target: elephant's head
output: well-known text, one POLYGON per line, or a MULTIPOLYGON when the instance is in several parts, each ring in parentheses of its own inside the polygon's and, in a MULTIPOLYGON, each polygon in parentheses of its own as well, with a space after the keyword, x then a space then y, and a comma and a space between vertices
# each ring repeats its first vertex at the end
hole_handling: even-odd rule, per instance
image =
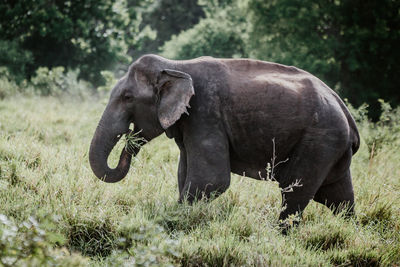
MULTIPOLYGON (((149 55, 141 58, 131 65, 127 74, 121 78, 112 91, 107 105, 94 134, 89 151, 89 159, 92 170, 96 176, 106 182, 111 183, 117 182, 124 178, 129 170, 132 153, 123 149, 116 169, 111 169, 107 163, 108 156, 120 138, 129 132, 129 126, 133 122, 135 131, 138 135, 148 141, 160 135, 177 121, 186 110, 194 91, 190 75, 180 71, 174 70, 175 66, 164 59, 156 56, 149 55)), ((133 151, 134 156, 139 152, 139 148, 133 151)))

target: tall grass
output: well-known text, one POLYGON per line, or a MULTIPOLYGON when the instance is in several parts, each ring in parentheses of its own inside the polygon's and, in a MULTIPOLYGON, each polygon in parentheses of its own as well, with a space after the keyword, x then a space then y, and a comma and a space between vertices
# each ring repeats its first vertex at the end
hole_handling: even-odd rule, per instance
MULTIPOLYGON (((233 175, 231 188, 216 200, 208 203, 200 202, 190 206, 178 204, 177 177, 178 147, 164 136, 158 138, 145 145, 137 157, 133 159, 131 170, 125 179, 115 184, 106 184, 95 178, 88 164, 88 150, 91 138, 105 105, 103 101, 94 100, 79 102, 57 98, 10 98, 0 102, 0 215, 0 254, 3 264, 15 261, 17 265, 51 262, 60 265, 130 266, 173 265, 198 266, 255 265, 289 265, 398 266, 400 262, 400 165, 399 138, 394 138, 398 125, 394 118, 379 125, 368 122, 360 110, 353 110, 357 117, 363 139, 360 150, 353 159, 352 171, 355 190, 357 218, 349 220, 333 215, 325 206, 312 202, 305 211, 303 221, 286 236, 280 234, 277 221, 281 202, 279 189, 274 182, 258 181, 233 175), (31 244, 39 253, 29 252, 24 244, 12 247, 5 237, 15 240, 32 240, 31 244), (7 236, 11 229, 17 229, 11 237, 7 236)), ((113 151, 109 163, 116 166, 120 151, 125 144, 122 140, 113 151)), ((387 110, 389 115, 399 111, 387 110)))

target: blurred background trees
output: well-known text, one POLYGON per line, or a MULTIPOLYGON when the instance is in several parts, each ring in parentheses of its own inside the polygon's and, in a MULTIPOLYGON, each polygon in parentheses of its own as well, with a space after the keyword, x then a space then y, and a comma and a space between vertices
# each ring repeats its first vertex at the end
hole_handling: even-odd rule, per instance
POLYGON ((127 60, 126 54, 127 46, 133 44, 132 40, 135 34, 131 29, 137 29, 138 20, 134 9, 127 9, 126 1, 96 0, 87 0, 83 1, 75 0, 68 1, 28 0, 9 1, 5 0, 0 3, 0 14, 1 64, 8 66, 11 72, 19 79, 32 76, 36 69, 42 66, 50 67, 63 66, 67 68, 80 68, 80 77, 97 85, 103 83, 100 71, 111 67, 118 62, 127 60), (13 53, 6 53, 9 49, 13 53))
POLYGON ((145 38, 142 43, 140 48, 138 47, 131 47, 129 53, 136 59, 141 55, 147 53, 158 53, 162 45, 167 41, 171 39, 172 35, 176 35, 183 31, 191 28, 199 22, 199 20, 205 16, 204 10, 197 2, 197 0, 163 0, 159 1, 152 1, 142 13, 142 20, 140 26, 141 31, 147 27, 151 28, 154 32, 156 36, 152 38, 145 38))
POLYGON ((218 57, 249 57, 297 66, 310 72, 320 78, 354 105, 358 106, 365 102, 371 105, 370 115, 376 119, 379 115, 379 97, 395 105, 400 104, 399 79, 400 45, 400 1, 388 0, 349 1, 345 0, 206 0, 84 0, 57 1, 43 0, 5 0, 0 3, 0 66, 4 66, 17 82, 30 79, 40 67, 64 67, 64 71, 75 70, 79 72, 79 78, 89 81, 96 87, 105 83, 104 70, 124 71, 133 60, 146 53, 155 53, 176 59, 184 59, 207 55, 218 57))
POLYGON ((395 104, 400 104, 400 68, 398 63, 400 59, 400 27, 400 1, 384 0, 379 1, 371 0, 360 1, 334 0, 330 1, 314 0, 288 0, 272 1, 250 0, 249 8, 252 12, 251 20, 253 27, 250 34, 250 49, 255 57, 297 66, 315 74, 352 103, 358 106, 365 102, 372 106, 370 110, 374 112, 379 108, 378 98, 384 98, 395 104))

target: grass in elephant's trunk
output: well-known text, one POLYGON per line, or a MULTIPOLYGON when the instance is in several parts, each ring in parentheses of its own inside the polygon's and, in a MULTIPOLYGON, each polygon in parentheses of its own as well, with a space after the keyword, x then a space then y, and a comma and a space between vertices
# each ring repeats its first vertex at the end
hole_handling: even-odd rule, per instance
POLYGON ((124 142, 125 144, 125 149, 128 153, 136 155, 135 154, 136 152, 134 151, 138 151, 146 142, 147 144, 147 140, 140 136, 140 134, 141 130, 137 132, 133 131, 135 130, 130 130, 125 136, 124 142))

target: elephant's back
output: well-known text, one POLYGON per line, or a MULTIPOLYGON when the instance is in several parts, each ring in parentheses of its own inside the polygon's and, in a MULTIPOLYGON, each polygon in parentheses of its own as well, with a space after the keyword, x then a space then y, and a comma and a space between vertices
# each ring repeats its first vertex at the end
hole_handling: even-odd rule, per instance
POLYGON ((285 73, 289 75, 309 74, 309 73, 296 67, 292 66, 285 65, 277 63, 265 61, 250 59, 219 59, 219 61, 225 65, 229 70, 231 72, 239 74, 243 74, 247 75, 252 74, 256 75, 268 73, 279 73, 283 74, 285 73))
POLYGON ((288 157, 293 148, 299 143, 307 132, 315 131, 317 135, 325 133, 340 141, 342 137, 349 139, 345 135, 349 129, 347 121, 333 91, 316 77, 298 68, 260 61, 244 60, 225 60, 227 80, 227 87, 220 91, 221 108, 227 133, 231 146, 231 156, 243 162, 248 161, 260 165, 269 161, 273 155, 273 141, 274 139, 276 156, 282 160, 288 157))

